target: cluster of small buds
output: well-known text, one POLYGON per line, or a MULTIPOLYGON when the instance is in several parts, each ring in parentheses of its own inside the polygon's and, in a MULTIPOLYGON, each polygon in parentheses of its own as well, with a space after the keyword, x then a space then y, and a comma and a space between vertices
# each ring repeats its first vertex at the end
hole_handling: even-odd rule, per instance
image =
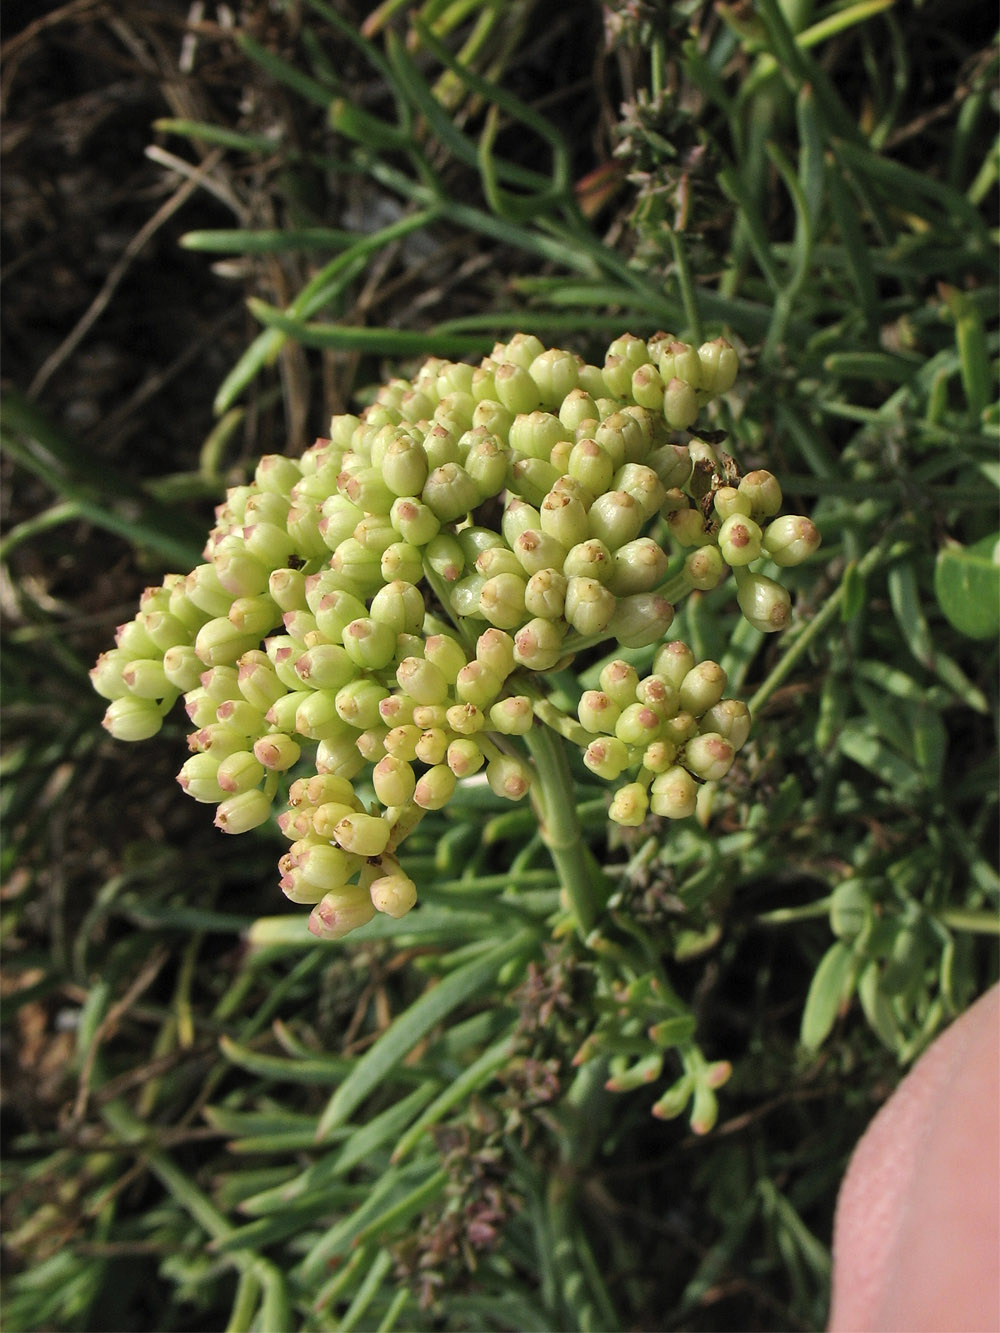
MULTIPOLYGON (((612 343, 601 367, 520 334, 476 365, 432 359, 412 379, 390 381, 359 416, 342 414, 300 459, 266 455, 249 483, 229 490, 198 566, 145 591, 137 618, 122 627, 91 673, 96 690, 109 701, 104 725, 119 740, 149 739, 181 695, 193 728, 179 782, 194 799, 217 805, 216 826, 234 834, 263 824, 284 781, 292 783, 279 825, 293 845, 281 862, 281 887, 291 900, 312 905, 311 930, 335 939, 381 912, 400 917, 417 897, 395 854, 424 811, 444 807, 459 780, 480 772, 496 794, 515 801, 528 792, 532 769, 517 741, 535 722, 541 690, 531 674, 553 671, 596 643, 639 649, 663 642, 680 595, 714 587, 731 567, 743 616, 763 631, 780 629, 789 618, 789 596, 779 584, 750 567, 757 561, 797 564, 818 547, 817 529, 803 516, 779 516, 781 488, 767 471, 740 476, 731 458, 690 432, 701 407, 734 384, 737 355, 722 338, 696 348, 662 333, 647 341, 626 334, 612 343), (369 783, 376 798, 365 808, 355 791, 369 783)), ((638 776, 613 798, 612 819, 632 825, 650 813, 677 817, 690 812, 694 782, 723 775, 747 732, 746 709, 723 696, 717 666, 694 663, 684 646, 666 644, 644 680, 618 661, 568 724, 582 729, 587 767, 611 780, 634 768, 638 776)))
POLYGON ((723 697, 727 682, 725 671, 713 661, 696 662, 690 647, 678 640, 670 640, 657 649, 651 673, 641 678, 634 667, 619 658, 603 666, 598 689, 584 691, 577 709, 578 722, 588 736, 582 762, 596 775, 613 783, 626 774, 634 775, 615 792, 609 811, 610 819, 623 826, 638 826, 649 814, 672 819, 685 818, 695 812, 699 784, 724 778, 750 733, 750 713, 744 702, 723 697))

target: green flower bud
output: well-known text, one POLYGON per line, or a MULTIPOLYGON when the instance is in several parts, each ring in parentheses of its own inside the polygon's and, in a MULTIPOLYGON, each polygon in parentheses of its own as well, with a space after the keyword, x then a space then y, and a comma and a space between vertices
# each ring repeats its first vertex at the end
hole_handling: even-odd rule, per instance
POLYGON ((364 857, 380 856, 387 846, 391 830, 388 822, 379 816, 362 813, 352 813, 341 820, 334 829, 334 838, 340 848, 348 853, 364 857))
POLYGON ((247 651, 257 646, 258 637, 242 633, 225 617, 219 617, 206 622, 197 633, 194 647, 197 655, 206 666, 232 665, 247 651))
POLYGON ((223 794, 237 794, 257 787, 265 775, 265 767, 253 753, 244 750, 234 752, 219 762, 216 774, 216 783, 223 794))
POLYGON ((343 585, 361 599, 372 596, 382 584, 381 567, 381 557, 378 551, 368 550, 355 538, 351 537, 344 540, 338 545, 331 558, 330 569, 339 576, 343 585))
POLYGON ((518 569, 530 576, 544 569, 561 567, 566 553, 566 548, 553 536, 538 529, 528 528, 518 534, 512 544, 512 552, 518 563, 518 569))
POLYGON ((343 636, 343 645, 348 655, 357 666, 366 670, 379 670, 389 665, 395 656, 397 635, 390 625, 367 616, 350 622, 345 628, 343 636))
POLYGON ((522 626, 514 636, 514 653, 517 664, 531 670, 544 671, 551 670, 563 655, 564 629, 560 628, 558 622, 535 617, 522 626))
POLYGON ((466 562, 465 555, 457 538, 449 533, 440 533, 429 542, 424 551, 424 558, 430 570, 449 583, 455 583, 461 576, 466 562))
POLYGON ((343 733, 346 719, 342 718, 337 709, 337 699, 340 693, 332 690, 309 690, 295 709, 293 726, 287 726, 287 716, 281 699, 269 712, 268 717, 277 717, 286 722, 279 730, 296 733, 311 740, 319 740, 335 737, 343 733))
POLYGON ((508 442, 511 449, 528 458, 548 461, 553 448, 560 442, 569 440, 570 433, 557 416, 545 411, 534 411, 529 413, 516 415, 508 434, 508 442))
POLYGON ((578 375, 579 387, 595 400, 606 397, 608 393, 608 387, 604 380, 602 368, 589 364, 584 364, 578 367, 578 375))
POLYGON ((479 605, 480 596, 485 580, 480 574, 472 574, 458 581, 450 590, 450 598, 451 608, 454 614, 460 617, 482 617, 479 605))
POLYGON ((694 779, 683 767, 673 766, 663 773, 654 776, 650 792, 650 809, 653 814, 663 818, 678 819, 685 818, 693 814, 695 810, 698 787, 694 779))
POLYGON ((527 696, 519 695, 500 700, 489 709, 489 723, 490 729, 503 735, 524 735, 530 730, 534 719, 531 701, 527 696))
POLYGON ((635 701, 639 679, 638 674, 633 666, 621 659, 616 659, 602 667, 599 677, 600 689, 621 709, 635 701))
POLYGON ((611 490, 597 497, 588 514, 589 533, 603 542, 612 551, 638 537, 644 521, 641 507, 631 495, 622 490, 611 490))
POLYGON ((147 700, 161 700, 174 693, 174 689, 167 677, 161 660, 145 659, 136 659, 126 663, 121 673, 121 680, 126 687, 129 694, 147 700))
POLYGON ((663 638, 674 618, 674 607, 662 596, 649 592, 618 598, 617 609, 608 626, 608 634, 617 640, 622 647, 634 649, 649 646, 663 638))
POLYGON ((306 800, 315 806, 334 801, 345 803, 352 809, 362 809, 349 780, 327 773, 317 773, 304 780, 305 784, 304 795, 306 800))
POLYGON ((603 378, 608 390, 618 398, 624 397, 629 391, 631 386, 632 368, 626 359, 620 356, 608 354, 605 359, 603 370, 603 378))
POLYGON ((614 595, 594 578, 574 577, 567 580, 564 617, 578 633, 587 637, 604 634, 618 610, 618 602, 614 595))
MULTIPOLYGON (((209 617, 225 617, 235 595, 245 592, 260 592, 266 584, 266 573, 262 587, 241 588, 231 594, 221 583, 215 565, 197 565, 185 578, 183 597, 171 596, 171 612, 183 620, 182 610, 183 602, 188 602, 209 617)), ((205 619, 199 619, 198 624, 203 624, 205 619)))
POLYGON ((271 815, 271 801, 262 791, 254 789, 242 792, 221 802, 217 808, 214 823, 221 831, 232 834, 239 834, 264 824, 271 815))
POLYGON ((613 480, 613 488, 629 493, 639 506, 642 513, 642 521, 645 522, 656 514, 664 500, 666 492, 657 474, 652 468, 640 463, 626 463, 617 471, 613 480))
POLYGON ((216 546, 213 558, 219 584, 229 595, 229 603, 234 597, 258 595, 266 590, 270 572, 273 567, 248 551, 241 537, 230 535, 223 538, 216 546))
MULTIPOLYGON (((131 693, 122 678, 122 670, 131 660, 127 651, 116 648, 101 654, 94 667, 90 669, 89 674, 92 686, 100 696, 110 701, 124 697, 131 693)), ((198 660, 199 670, 204 665, 198 660)))
POLYGON ((458 433, 468 429, 472 426, 477 402, 469 393, 453 392, 442 397, 434 411, 433 423, 443 425, 458 433))
POLYGON ((776 582, 762 575, 740 570, 737 577, 737 601, 744 618, 757 629, 765 633, 780 631, 787 625, 791 615, 791 605, 789 593, 776 582))
POLYGON ((140 615, 137 620, 142 626, 158 653, 166 652, 171 647, 186 645, 192 643, 193 631, 177 617, 166 611, 155 611, 140 615))
POLYGON ((414 701, 404 694, 392 694, 379 702, 379 714, 383 723, 390 728, 412 722, 415 705, 414 701))
POLYGON ((682 507, 666 514, 669 529, 672 537, 682 547, 698 547, 710 544, 714 541, 714 536, 699 509, 688 507, 682 507))
POLYGON ((284 568, 271 571, 268 582, 268 594, 278 608, 280 612, 305 609, 306 605, 305 587, 306 579, 301 570, 284 568))
POLYGON ((507 361, 498 365, 494 373, 494 385, 496 396, 504 407, 510 412, 516 414, 531 413, 541 406, 542 396, 537 385, 526 368, 507 361))
POLYGON ((455 775, 446 763, 438 763, 428 769, 417 782, 413 797, 413 803, 425 810, 434 810, 443 808, 453 795, 457 780, 455 775))
POLYGON ((677 752, 677 746, 673 742, 659 738, 647 746, 643 754, 642 766, 655 775, 664 773, 674 764, 677 752))
POLYGON ((411 763, 417 759, 417 745, 421 736, 421 729, 413 723, 403 723, 390 729, 383 741, 386 754, 406 762, 411 763))
POLYGON ((663 413, 668 425, 673 429, 682 430, 688 429, 697 418, 699 409, 696 392, 688 383, 679 378, 673 378, 667 382, 663 403, 663 413))
POLYGON ((424 502, 410 497, 402 497, 395 500, 389 512, 390 521, 403 540, 417 548, 426 547, 438 533, 440 529, 440 520, 424 502))
MULTIPOLYGON (((336 800, 324 801, 313 808, 310 822, 314 833, 328 844, 332 841, 336 826, 345 818, 353 814, 363 812, 358 810, 352 796, 350 801, 336 800)), ((350 879, 357 867, 356 860, 348 857, 340 848, 329 847, 329 852, 335 854, 336 860, 325 851, 317 856, 318 865, 314 872, 314 878, 319 876, 324 861, 336 867, 343 866, 342 871, 332 875, 321 885, 326 889, 331 889, 350 879)))
POLYGON ((255 597, 246 597, 238 598, 232 603, 227 617, 233 626, 242 634, 250 635, 259 640, 282 622, 282 612, 268 594, 262 594, 255 597))
POLYGON ((568 394, 576 390, 578 382, 578 358, 571 353, 557 349, 548 349, 538 354, 528 367, 529 373, 537 386, 545 406, 557 409, 563 402, 568 394))
POLYGON ((734 746, 719 734, 708 732, 693 737, 685 746, 682 760, 684 767, 695 776, 707 781, 719 780, 727 774, 732 765, 735 754, 734 746))
POLYGON ((475 367, 467 363, 461 362, 457 363, 443 362, 439 366, 435 384, 436 390, 441 397, 453 392, 471 394, 475 367))
POLYGON ((647 462, 654 470, 667 490, 683 488, 690 478, 692 469, 690 451, 688 446, 668 444, 657 449, 647 457, 647 462))
POLYGON ((514 643, 512 637, 498 628, 490 627, 479 636, 476 646, 476 659, 491 671, 503 682, 514 669, 514 643))
POLYGON ((727 682, 727 676, 723 668, 713 661, 705 660, 695 665, 685 676, 681 683, 679 691, 679 700, 681 708, 699 717, 720 701, 724 694, 727 682))
POLYGON ((679 702, 677 689, 662 676, 652 674, 641 679, 635 687, 635 701, 650 708, 662 719, 670 718, 677 710, 679 702))
POLYGON ((733 486, 722 486, 715 491, 713 499, 714 511, 721 522, 737 514, 750 518, 752 511, 752 502, 749 496, 733 486))
POLYGON ((383 806, 402 806, 408 803, 412 798, 416 783, 416 777, 409 763, 398 757, 388 753, 374 765, 372 777, 376 797, 383 806))
POLYGON ((724 394, 734 385, 739 367, 738 355, 730 344, 723 338, 719 337, 700 346, 697 353, 700 366, 700 387, 702 391, 712 396, 724 394))
POLYGON ((425 642, 425 659, 441 669, 449 685, 454 684, 460 669, 468 661, 464 648, 452 635, 445 633, 436 633, 428 636, 425 642))
POLYGON ((621 714, 621 708, 605 691, 587 690, 581 696, 577 710, 577 716, 582 726, 590 733, 611 735, 615 734, 615 726, 621 714))
POLYGON ((446 754, 446 762, 451 771, 460 779, 472 775, 482 767, 485 761, 485 757, 476 741, 471 738, 459 738, 449 743, 446 754))
POLYGON ((621 546, 615 551, 608 579, 608 588, 618 596, 649 592, 664 580, 669 562, 664 551, 651 537, 640 537, 621 546))
POLYGON ((614 567, 611 553, 606 545, 597 538, 590 538, 575 545, 568 551, 562 564, 562 569, 567 578, 578 577, 592 578, 606 585, 610 583, 614 567))
POLYGON ((564 398, 558 408, 559 419, 568 430, 575 433, 581 424, 586 421, 598 422, 599 418, 594 400, 586 390, 580 386, 570 391, 564 398))
MULTIPOLYGON (((312 905, 318 903, 323 896, 324 891, 306 881, 296 865, 286 865, 286 856, 279 859, 279 869, 282 873, 279 882, 279 887, 288 900, 299 905, 312 905)), ((279 825, 285 816, 279 816, 278 819, 279 825)))
POLYGON ((259 560, 269 572, 288 565, 289 560, 295 553, 295 546, 285 527, 269 522, 258 522, 243 527, 243 537, 247 553, 259 560))
POLYGON ((326 894, 313 909, 309 917, 308 930, 319 939, 334 940, 342 938, 374 917, 376 910, 367 891, 352 887, 326 894))
POLYGON ((575 443, 567 461, 567 473, 587 488, 591 495, 597 496, 610 489, 616 468, 611 456, 596 440, 589 438, 582 438, 575 443))
POLYGON ((317 748, 315 762, 318 773, 322 775, 334 775, 348 779, 354 778, 364 765, 364 761, 357 749, 353 738, 355 733, 351 733, 319 741, 317 748))
POLYGON ((217 780, 220 761, 216 756, 204 752, 194 754, 183 764, 177 776, 177 780, 183 791, 199 803, 217 804, 225 795, 217 780))
POLYGON ((628 746, 619 737, 599 737, 591 742, 583 753, 583 761, 586 767, 597 776, 605 780, 615 781, 629 765, 628 746))
POLYGON ((614 734, 628 746, 638 746, 645 747, 659 738, 662 719, 652 708, 638 702, 634 702, 623 709, 615 725, 614 734))
POLYGON ((568 581, 565 575, 554 569, 543 569, 532 575, 525 586, 524 595, 524 609, 529 617, 556 620, 562 618, 565 613, 565 603, 568 581))
POLYGON ((399 869, 392 873, 379 876, 369 884, 368 889, 371 901, 376 910, 398 920, 413 908, 417 900, 417 888, 414 882, 399 869))
POLYGON ((398 664, 396 670, 396 677, 399 688, 418 704, 435 704, 444 703, 448 696, 450 683, 444 671, 433 661, 408 656, 398 664))
POLYGON ((337 476, 337 488, 340 494, 367 514, 388 514, 397 495, 387 485, 380 470, 371 466, 360 465, 350 470, 346 468, 337 476))
POLYGON ((472 736, 485 728, 486 719, 481 709, 472 703, 462 703, 446 708, 446 721, 448 729, 462 736, 472 736))
POLYGON ((692 550, 685 558, 683 572, 692 588, 702 591, 710 590, 719 584, 727 571, 722 554, 718 547, 711 545, 705 545, 692 550))
POLYGON ((489 579, 505 573, 523 577, 523 573, 521 564, 514 552, 501 542, 497 545, 480 551, 475 561, 476 570, 485 579, 489 579))
POLYGON ((261 457, 255 469, 254 480, 261 491, 285 497, 289 494, 292 488, 301 478, 301 468, 295 460, 279 454, 269 454, 261 457))
POLYGON ((301 747, 290 735, 278 732, 274 732, 259 738, 253 743, 253 753, 258 762, 270 771, 284 772, 293 767, 301 758, 301 747))
POLYGON ((486 773, 487 782, 496 796, 513 801, 521 800, 528 792, 531 784, 531 771, 523 761, 513 756, 502 754, 494 758, 487 764, 486 773))
POLYGON ((506 484, 509 460, 508 453, 496 438, 484 432, 482 436, 471 445, 464 459, 465 468, 477 487, 478 503, 499 493, 506 484))
POLYGON ((762 546, 762 531, 755 521, 740 514, 732 514, 722 525, 717 536, 718 546, 723 558, 730 566, 735 568, 748 565, 760 557, 762 546))
POLYGON ((321 513, 319 505, 303 501, 291 505, 286 521, 286 527, 300 557, 307 560, 319 557, 329 548, 321 531, 321 513))
POLYGON ((344 722, 360 731, 380 725, 381 721, 379 707, 381 700, 388 697, 389 691, 373 680, 363 679, 350 682, 337 691, 335 698, 336 711, 344 722))
POLYGON ((514 549, 518 537, 527 530, 541 531, 541 523, 539 510, 527 502, 515 496, 508 501, 501 519, 501 529, 503 537, 509 547, 514 549))
POLYGON ((241 698, 221 701, 217 708, 217 720, 240 733, 243 737, 248 738, 260 735, 266 726, 265 713, 241 698))
POLYGON ((494 347, 491 358, 499 363, 506 361, 528 369, 536 358, 544 352, 544 345, 536 335, 518 332, 513 335, 506 345, 500 344, 494 347))
POLYGON ((644 364, 634 371, 631 379, 630 392, 636 403, 650 410, 661 412, 664 394, 664 383, 656 367, 650 364, 644 364))
POLYGON ((397 534, 387 514, 367 515, 359 521, 352 534, 354 538, 364 549, 377 555, 381 561, 387 548, 397 540, 397 534))
POLYGON ((700 720, 699 729, 703 732, 716 732, 729 742, 735 751, 741 749, 748 739, 751 727, 751 717, 747 704, 735 699, 722 699, 705 711, 700 720))
POLYGON ((666 739, 679 748, 698 733, 699 729, 698 721, 692 713, 679 709, 673 716, 663 720, 661 739, 666 739))
POLYGON ((449 736, 443 726, 429 726, 420 734, 415 747, 415 756, 421 763, 433 766, 442 764, 445 759, 449 742, 449 736))
POLYGON ((530 503, 540 505, 559 477, 560 473, 548 460, 518 457, 512 466, 509 489, 530 503))
POLYGON ((114 700, 109 704, 101 724, 115 739, 125 741, 139 741, 152 738, 162 727, 162 716, 154 700, 127 695, 114 700))
POLYGON ((653 664, 653 673, 662 677, 679 691, 681 683, 690 670, 695 666, 695 659, 692 650, 680 640, 673 640, 662 645, 655 654, 653 664))
POLYGON ((479 489, 475 481, 459 463, 446 463, 430 472, 420 497, 442 522, 452 522, 464 516, 480 502, 479 489))
POLYGON ((604 418, 594 432, 594 439, 611 457, 616 471, 628 462, 640 462, 646 457, 649 447, 649 439, 643 423, 632 411, 614 411, 604 418))
POLYGON ((634 782, 617 789, 608 812, 611 820, 621 826, 636 827, 642 823, 648 811, 649 799, 646 789, 639 782, 634 782))
POLYGON ((819 548, 821 541, 819 530, 808 517, 797 515, 785 515, 775 518, 765 531, 763 539, 763 549, 779 567, 790 567, 800 564, 819 548))
POLYGON ((745 475, 739 483, 738 490, 750 501, 752 516, 756 519, 774 517, 780 510, 783 498, 779 483, 772 473, 765 470, 756 470, 745 475))
POLYGON ((421 630, 426 610, 422 593, 412 582, 396 578, 377 591, 371 602, 369 610, 370 617, 379 623, 384 624, 396 634, 416 634, 421 630))
POLYGON ((675 378, 684 382, 693 390, 701 388, 701 363, 696 349, 690 344, 675 340, 669 343, 661 343, 658 349, 658 368, 664 384, 668 384, 675 378))
POLYGON ((156 645, 143 623, 137 619, 118 626, 115 635, 116 648, 125 654, 126 660, 145 658, 162 658, 162 652, 156 645))
POLYGON ((489 434, 501 440, 506 439, 515 414, 500 402, 490 398, 477 403, 472 420, 472 429, 482 428, 489 434))
POLYGON ((455 694, 460 703, 471 703, 482 709, 493 702, 500 693, 503 683, 503 679, 477 659, 467 664, 459 671, 455 684, 455 694))
POLYGON ((525 580, 522 574, 505 573, 485 580, 480 591, 478 607, 479 613, 493 625, 502 629, 511 629, 522 623, 525 615, 525 580))

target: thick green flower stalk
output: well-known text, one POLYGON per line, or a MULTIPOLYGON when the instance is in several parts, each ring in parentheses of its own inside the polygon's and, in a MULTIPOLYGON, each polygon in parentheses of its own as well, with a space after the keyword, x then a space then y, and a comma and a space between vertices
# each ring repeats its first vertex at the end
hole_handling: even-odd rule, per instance
POLYGON ((735 382, 737 354, 722 338, 696 348, 662 333, 647 341, 625 334, 610 345, 602 368, 520 334, 477 365, 429 360, 411 381, 392 380, 360 416, 341 415, 300 459, 265 456, 250 483, 228 491, 198 567, 145 592, 140 608, 90 674, 108 705, 104 725, 118 740, 147 740, 181 696, 193 728, 179 783, 195 800, 216 805, 215 825, 233 834, 267 821, 279 791, 288 795, 277 821, 291 846, 280 862, 281 888, 292 901, 311 906, 310 929, 321 938, 339 938, 383 912, 397 918, 413 908, 418 891, 398 860, 400 845, 425 812, 445 806, 459 781, 481 774, 497 795, 515 801, 527 795, 542 763, 538 729, 550 728, 579 747, 588 769, 614 786, 609 816, 621 825, 691 815, 700 783, 724 777, 750 730, 746 705, 725 697, 725 674, 677 641, 665 641, 679 597, 714 587, 732 569, 742 615, 763 632, 782 629, 791 615, 788 593, 754 567, 767 560, 786 568, 817 549, 818 531, 806 517, 780 514, 781 487, 768 471, 740 475, 733 460, 693 431, 700 408, 735 382), (545 676, 597 644, 658 648, 649 675, 614 659, 570 717, 546 699, 545 676), (356 794, 359 777, 378 799, 367 807, 356 794))

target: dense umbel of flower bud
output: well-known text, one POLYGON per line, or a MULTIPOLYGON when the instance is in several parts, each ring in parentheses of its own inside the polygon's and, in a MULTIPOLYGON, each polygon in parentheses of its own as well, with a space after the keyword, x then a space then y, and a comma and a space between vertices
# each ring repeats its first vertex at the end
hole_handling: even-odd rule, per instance
POLYGON ((725 673, 675 641, 662 644, 645 676, 614 653, 663 643, 679 596, 718 585, 730 566, 736 574, 735 603, 762 632, 780 629, 791 615, 788 593, 758 566, 792 567, 815 553, 819 533, 807 517, 781 514, 781 486, 763 469, 741 476, 733 460, 692 429, 702 407, 735 382, 737 354, 721 337, 696 348, 662 331, 648 341, 626 334, 612 342, 601 366, 519 334, 474 366, 433 359, 410 380, 388 382, 363 413, 333 417, 329 432, 296 460, 272 454, 218 508, 201 565, 145 591, 137 618, 123 626, 91 672, 95 690, 109 702, 103 725, 119 740, 147 740, 181 697, 193 728, 179 783, 194 799, 217 806, 216 826, 237 834, 267 821, 280 790, 288 794, 276 822, 291 844, 278 869, 288 899, 311 907, 310 930, 337 939, 381 913, 399 918, 415 904, 417 891, 396 855, 424 811, 444 808, 460 780, 483 781, 505 799, 521 799, 533 774, 520 740, 533 726, 554 725, 581 748, 586 767, 616 786, 609 816, 622 825, 692 814, 699 784, 723 778, 750 732, 746 705, 724 697, 725 673), (547 673, 604 642, 610 651, 597 688, 583 692, 574 718, 541 709, 547 673), (367 808, 355 793, 359 778, 377 797, 367 808))

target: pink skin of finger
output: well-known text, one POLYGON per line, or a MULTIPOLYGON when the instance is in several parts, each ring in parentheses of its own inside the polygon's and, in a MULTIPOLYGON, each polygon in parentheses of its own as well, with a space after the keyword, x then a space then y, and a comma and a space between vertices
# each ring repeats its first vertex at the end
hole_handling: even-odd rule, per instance
POLYGON ((875 1117, 855 1151, 841 1187, 834 1228, 832 1306, 828 1333, 996 1333, 1000 1328, 1000 990, 994 986, 932 1044, 875 1117))

